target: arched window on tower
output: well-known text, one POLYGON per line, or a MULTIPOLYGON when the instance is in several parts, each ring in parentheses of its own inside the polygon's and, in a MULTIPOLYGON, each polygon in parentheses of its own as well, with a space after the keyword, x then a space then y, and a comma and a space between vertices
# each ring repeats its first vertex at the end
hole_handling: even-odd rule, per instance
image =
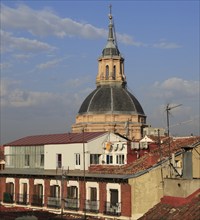
POLYGON ((110 79, 109 78, 109 67, 110 66, 106 65, 106 80, 110 79))
POLYGON ((113 71, 113 80, 117 79, 116 78, 116 66, 114 64, 113 71))

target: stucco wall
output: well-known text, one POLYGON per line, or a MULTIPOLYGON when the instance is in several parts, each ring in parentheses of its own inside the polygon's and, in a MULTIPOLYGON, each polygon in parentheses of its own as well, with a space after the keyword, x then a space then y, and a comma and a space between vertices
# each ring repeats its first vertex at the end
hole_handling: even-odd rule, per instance
MULTIPOLYGON (((158 167, 140 176, 135 178, 129 179, 129 184, 131 185, 132 211, 132 218, 135 219, 139 218, 141 216, 145 213, 156 204, 160 202, 160 200, 163 196, 163 188, 161 171, 161 167, 158 167)), ((167 175, 169 175, 168 170, 168 166, 167 164, 162 166, 163 176, 164 177, 167 175)))
POLYGON ((192 152, 193 168, 193 178, 200 178, 200 144, 198 147, 194 148, 192 152))
POLYGON ((200 188, 200 179, 194 179, 190 180, 184 179, 180 178, 182 179, 165 179, 164 182, 165 182, 164 187, 164 192, 165 196, 168 196, 185 197, 183 198, 187 197, 200 188))

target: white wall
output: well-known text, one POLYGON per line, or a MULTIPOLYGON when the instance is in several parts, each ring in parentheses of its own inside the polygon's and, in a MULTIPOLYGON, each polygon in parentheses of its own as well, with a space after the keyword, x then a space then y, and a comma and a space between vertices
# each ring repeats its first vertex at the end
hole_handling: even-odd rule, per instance
POLYGON ((87 170, 90 165, 90 154, 100 154, 104 155, 110 153, 117 155, 115 154, 122 154, 122 152, 125 156, 127 153, 127 147, 126 147, 121 151, 119 151, 105 152, 104 145, 105 147, 105 142, 109 141, 115 143, 119 143, 120 146, 122 143, 126 143, 126 140, 117 135, 107 133, 97 138, 95 138, 87 143, 62 144, 46 145, 44 147, 45 162, 44 163, 44 169, 56 169, 57 167, 57 154, 62 154, 62 169, 67 170, 67 169, 71 170, 78 169, 82 170, 84 169, 83 162, 83 148, 85 148, 85 169, 87 170), (79 153, 80 155, 80 165, 78 168, 75 164, 75 154, 76 154, 79 153))
MULTIPOLYGON (((81 143, 78 143, 74 144, 63 144, 45 145, 44 147, 45 161, 44 165, 44 169, 56 169, 57 163, 57 154, 62 154, 62 168, 66 170, 69 169, 75 169, 75 155, 76 153, 80 153, 80 157, 81 163, 80 169, 83 169, 83 144, 81 143)), ((85 144, 85 150, 87 150, 87 144, 85 144)))

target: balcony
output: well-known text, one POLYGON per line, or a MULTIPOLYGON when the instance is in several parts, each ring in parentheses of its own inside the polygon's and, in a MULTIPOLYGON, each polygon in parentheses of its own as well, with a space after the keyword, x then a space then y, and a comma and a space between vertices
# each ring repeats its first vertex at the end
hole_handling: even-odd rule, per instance
POLYGON ((65 202, 64 208, 67 209, 72 210, 76 210, 76 212, 79 208, 79 202, 78 201, 80 200, 76 199, 71 199, 67 198, 64 200, 65 202))
POLYGON ((61 208, 61 198, 57 197, 48 197, 47 202, 47 207, 52 208, 56 208, 57 209, 61 208))
POLYGON ((34 206, 43 207, 43 195, 34 195, 33 194, 32 199, 31 205, 34 206))
POLYGON ((115 216, 120 216, 121 214, 121 203, 114 203, 106 202, 105 205, 105 209, 104 214, 115 216))
POLYGON ((28 205, 28 194, 17 194, 16 203, 19 204, 24 205, 28 205))
POLYGON ((9 192, 4 192, 3 197, 3 202, 6 203, 12 203, 10 204, 14 203, 14 194, 8 193, 9 192))
POLYGON ((85 202, 85 209, 87 212, 98 213, 99 211, 99 201, 95 201, 87 200, 85 202))

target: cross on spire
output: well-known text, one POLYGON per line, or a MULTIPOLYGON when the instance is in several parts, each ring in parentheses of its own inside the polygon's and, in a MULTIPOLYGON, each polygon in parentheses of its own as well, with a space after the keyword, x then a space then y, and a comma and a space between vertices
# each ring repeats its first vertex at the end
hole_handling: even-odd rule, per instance
POLYGON ((109 18, 111 21, 112 17, 112 5, 110 3, 109 7, 110 9, 109 18))

